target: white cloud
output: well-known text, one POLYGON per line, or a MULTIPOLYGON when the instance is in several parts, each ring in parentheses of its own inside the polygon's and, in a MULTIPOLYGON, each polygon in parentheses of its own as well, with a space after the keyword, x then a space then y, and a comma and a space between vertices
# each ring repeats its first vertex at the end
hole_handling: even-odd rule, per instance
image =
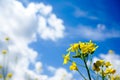
POLYGON ((117 54, 113 52, 113 53, 108 52, 107 54, 100 54, 99 57, 95 57, 93 58, 93 62, 94 62, 99 59, 102 59, 106 61, 110 61, 110 62, 113 66, 113 68, 115 68, 118 74, 120 70, 120 55, 117 54))
POLYGON ((53 77, 49 77, 49 79, 47 80, 72 80, 73 78, 71 77, 73 77, 71 73, 69 73, 63 68, 58 68, 55 72, 54 76, 53 77))
POLYGON ((51 16, 50 14, 47 20, 45 17, 41 16, 39 16, 39 24, 37 25, 42 26, 38 28, 39 33, 42 38, 45 39, 49 39, 49 38, 55 41, 57 38, 62 38, 64 34, 63 33, 64 29, 65 29, 63 25, 62 26, 63 21, 61 19, 57 19, 56 15, 55 14, 51 14, 51 16))
POLYGON ((82 10, 77 7, 73 7, 75 8, 74 15, 74 16, 79 18, 82 17, 94 20, 98 20, 98 17, 95 16, 90 14, 90 12, 82 10))
POLYGON ((85 10, 75 5, 68 2, 67 5, 72 8, 74 9, 73 14, 74 17, 79 18, 85 18, 93 20, 98 20, 98 17, 94 14, 90 13, 92 12, 88 10, 85 10))
POLYGON ((75 73, 73 72, 67 72, 67 70, 61 67, 62 68, 56 68, 52 66, 48 66, 47 69, 48 67, 48 71, 50 71, 53 75, 54 76, 49 76, 47 80, 74 80, 76 79, 73 79, 73 75, 75 75, 75 73))
POLYGON ((48 71, 51 71, 49 72, 54 73, 56 70, 57 69, 52 66, 48 66, 47 69, 48 67, 48 71))
POLYGON ((0 14, 0 20, 1 24, 0 25, 4 28, 0 30, 1 32, 3 31, 10 34, 13 34, 20 37, 20 40, 22 36, 27 37, 29 37, 25 39, 31 40, 29 38, 33 37, 32 38, 31 42, 34 38, 35 40, 36 34, 39 34, 41 38, 45 39, 49 39, 54 40, 61 38, 64 36, 64 32, 63 32, 65 28, 63 24, 63 21, 60 19, 56 17, 57 16, 50 11, 52 11, 52 7, 49 5, 47 6, 42 3, 37 4, 33 3, 30 3, 27 7, 26 9, 19 1, 15 1, 16 0, 9 2, 9 1, 5 3, 3 2, 5 1, 2 1, 1 6, 0 11, 4 11, 1 13, 0 14), (41 21, 41 17, 42 19, 44 21, 41 21), (9 4, 6 6, 4 5, 9 4), (26 31, 27 29, 27 33, 26 31))
MULTIPOLYGON (((64 36, 64 30, 65 28, 61 19, 57 18, 57 16, 53 13, 52 12, 52 6, 48 5, 44 5, 43 3, 28 3, 28 7, 24 7, 20 1, 16 0, 0 0, 0 40, 0 51, 3 49, 7 49, 8 51, 6 58, 9 64, 5 65, 3 65, 3 67, 8 66, 8 72, 10 72, 14 73, 12 79, 13 80, 18 80, 16 79, 25 80, 29 77, 31 77, 31 79, 36 78, 39 80, 48 80, 48 77, 49 76, 36 73, 36 71, 28 69, 31 63, 36 64, 35 66, 36 70, 41 67, 42 67, 42 63, 41 62, 37 63, 36 60, 36 58, 38 54, 38 52, 29 47, 29 44, 35 41, 37 41, 37 36, 38 34, 40 38, 47 40, 49 39, 50 40, 56 41, 57 39, 65 37, 64 36), (8 43, 5 42, 4 39, 6 36, 10 37, 10 42, 8 43)), ((0 64, 2 65, 4 63, 2 54, 0 54, 0 64)))
POLYGON ((36 62, 35 66, 35 70, 37 74, 38 73, 42 72, 43 69, 41 68, 43 67, 41 62, 36 62))
POLYGON ((91 40, 89 39, 94 40, 98 40, 96 41, 101 40, 103 40, 111 38, 119 38, 120 36, 120 31, 116 30, 109 29, 103 24, 98 24, 96 28, 95 28, 88 26, 79 25, 77 29, 72 28, 72 29, 69 30, 73 31, 68 33, 71 34, 69 36, 73 35, 71 36, 79 36, 81 38, 91 40))

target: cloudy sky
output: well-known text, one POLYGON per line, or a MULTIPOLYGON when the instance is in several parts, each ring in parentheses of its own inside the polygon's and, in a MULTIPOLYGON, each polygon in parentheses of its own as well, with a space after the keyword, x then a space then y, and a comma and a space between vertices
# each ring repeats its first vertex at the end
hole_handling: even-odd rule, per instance
MULTIPOLYGON (((66 50, 69 46, 72 43, 82 41, 87 41, 91 40, 96 43, 99 47, 94 54, 94 60, 101 58, 112 62, 116 67, 115 68, 119 70, 120 64, 120 53, 119 55, 120 47, 119 48, 120 41, 120 15, 119 17, 120 12, 119 8, 120 2, 117 0, 97 0, 99 1, 93 0, 39 0, 0 0, 0 50, 4 49, 8 49, 9 50, 9 54, 7 54, 7 58, 6 58, 9 63, 8 65, 10 69, 9 68, 8 72, 12 72, 14 73, 13 80, 18 80, 18 78, 21 80, 25 80, 29 77, 29 75, 32 80, 36 78, 39 80, 77 80, 81 77, 78 77, 77 73, 71 72, 69 69, 69 65, 63 65, 63 60, 61 55, 66 54, 66 50), (6 43, 4 40, 5 37, 10 37, 10 42, 6 43), (110 50, 114 50, 114 54, 108 54, 109 49, 110 50), (17 57, 17 62, 16 60, 17 57)), ((2 59, 4 55, 0 55, 0 64, 4 63, 2 59)))

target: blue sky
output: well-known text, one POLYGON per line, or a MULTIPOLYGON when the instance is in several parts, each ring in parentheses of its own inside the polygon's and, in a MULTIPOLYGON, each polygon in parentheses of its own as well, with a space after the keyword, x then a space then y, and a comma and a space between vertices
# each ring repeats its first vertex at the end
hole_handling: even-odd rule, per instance
MULTIPOLYGON (((91 40, 96 43, 99 47, 94 54, 94 57, 106 59, 103 57, 101 57, 101 53, 102 54, 106 56, 108 52, 108 50, 112 50, 114 51, 116 55, 120 57, 119 53, 120 49, 119 45, 120 43, 120 15, 119 17, 120 12, 119 7, 120 3, 119 0, 88 0, 19 0, 15 0, 11 2, 8 0, 6 1, 2 0, 1 2, 2 6, 0 6, 0 11, 5 10, 0 14, 1 20, 1 25, 3 29, 0 30, 1 31, 0 35, 5 35, 10 36, 13 41, 14 46, 12 47, 19 48, 24 51, 17 52, 10 47, 11 51, 17 54, 21 52, 23 57, 24 52, 30 52, 30 59, 31 61, 31 58, 35 60, 35 62, 33 63, 28 61, 29 66, 28 67, 32 70, 34 70, 34 65, 35 63, 40 61, 42 63, 43 69, 44 70, 42 74, 51 75, 53 73, 50 73, 47 66, 51 66, 56 69, 56 72, 60 67, 65 68, 68 72, 72 72, 69 69, 69 65, 63 65, 63 60, 62 55, 66 53, 66 49, 71 45, 69 44, 81 41, 86 41, 84 42, 91 40), (11 28, 5 25, 7 24, 12 27, 11 28), (10 31, 10 34, 6 33, 10 31), (17 39, 21 41, 21 43, 17 40, 17 39), (34 58, 32 57, 31 56, 35 56, 34 58), (20 44, 23 43, 24 45, 20 44)), ((24 62, 24 57, 23 60, 24 62)))
MULTIPOLYGON (((61 55, 64 53, 66 53, 66 50, 69 46, 69 44, 80 41, 90 41, 88 40, 93 38, 91 38, 87 39, 82 37, 78 35, 80 33, 78 32, 74 32, 74 29, 76 29, 81 25, 95 29, 96 28, 98 24, 104 25, 107 30, 106 31, 110 32, 113 30, 118 31, 116 32, 120 33, 120 19, 119 14, 120 12, 118 8, 119 4, 119 1, 116 0, 111 2, 112 1, 105 0, 107 1, 103 0, 96 1, 94 0, 93 1, 87 0, 75 0, 77 1, 71 0, 53 0, 38 0, 34 2, 42 2, 48 5, 52 5, 53 7, 53 11, 57 16, 57 17, 61 18, 64 22, 64 23, 66 30, 65 29, 66 34, 64 38, 57 41, 56 42, 47 40, 46 41, 41 39, 36 42, 31 44, 30 46, 41 53, 44 53, 41 55, 45 57, 41 57, 41 60, 47 64, 50 64, 55 66, 58 67, 62 66, 62 62, 61 55), (55 63, 53 60, 54 57, 55 63), (77 12, 78 9, 78 14, 77 12)), ((99 47, 97 51, 96 50, 95 55, 99 55, 99 53, 108 53, 106 52, 110 49, 115 50, 116 53, 118 53, 120 49, 119 47, 120 41, 119 43, 120 37, 111 37, 109 38, 105 38, 104 40, 92 40, 95 42, 99 45, 99 47)), ((104 35, 106 33, 105 31, 104 35)), ((84 34, 83 32, 82 34, 84 34)), ((32 0, 31 1, 32 3, 32 0)))
MULTIPOLYGON (((62 59, 62 54, 66 53, 66 50, 69 46, 69 44, 80 41, 88 41, 91 39, 92 41, 92 37, 90 38, 85 38, 80 36, 85 33, 83 33, 79 35, 79 31, 77 32, 76 33, 76 29, 78 29, 80 25, 94 29, 96 29, 98 24, 100 24, 105 27, 106 30, 102 32, 104 33, 102 34, 106 34, 107 32, 111 33, 112 31, 112 30, 117 32, 119 35, 118 37, 110 37, 103 39, 93 40, 99 47, 95 53, 94 55, 98 57, 100 53, 106 53, 111 49, 115 51, 117 53, 119 53, 120 49, 119 47, 120 41, 120 18, 119 13, 120 15, 119 6, 119 1, 115 0, 97 0, 99 1, 93 0, 75 0, 77 1, 71 0, 37 0, 36 2, 42 2, 48 5, 52 5, 53 9, 53 12, 60 18, 64 21, 65 28, 65 37, 56 41, 57 42, 47 40, 45 41, 41 39, 34 43, 30 44, 30 48, 31 47, 40 52, 42 56, 40 60, 46 64, 48 65, 52 65, 56 67, 66 67, 62 65, 63 60, 62 59)), ((112 36, 112 34, 109 35, 112 36)), ((32 0, 30 1, 32 2, 32 0)), ((99 35, 98 36, 99 38, 99 35)), ((68 69, 68 66, 67 67, 68 69)), ((33 1, 34 2, 34 0, 33 1)))

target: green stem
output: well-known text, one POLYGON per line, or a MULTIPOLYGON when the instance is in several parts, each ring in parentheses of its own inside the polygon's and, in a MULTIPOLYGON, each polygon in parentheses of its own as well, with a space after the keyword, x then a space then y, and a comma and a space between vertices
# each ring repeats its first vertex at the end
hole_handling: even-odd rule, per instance
POLYGON ((104 80, 105 76, 104 77, 104 72, 103 68, 104 66, 102 64, 102 80, 104 80))
POLYGON ((109 79, 112 80, 110 75, 108 75, 109 79))
POLYGON ((4 60, 3 67, 3 79, 5 80, 5 53, 3 56, 3 62, 4 60))
POLYGON ((82 73, 78 70, 77 70, 80 75, 85 79, 83 80, 87 80, 82 73))
POLYGON ((102 80, 104 80, 104 74, 102 69, 102 80))
POLYGON ((90 63, 89 70, 91 68, 92 64, 92 55, 90 53, 90 63))
POLYGON ((91 80, 90 72, 87 65, 85 58, 83 58, 84 63, 88 74, 89 80, 91 80))

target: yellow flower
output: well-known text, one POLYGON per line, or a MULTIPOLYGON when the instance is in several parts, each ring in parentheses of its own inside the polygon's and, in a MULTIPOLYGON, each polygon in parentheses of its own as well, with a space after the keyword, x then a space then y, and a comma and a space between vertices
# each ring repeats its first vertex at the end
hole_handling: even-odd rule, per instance
POLYGON ((2 54, 6 54, 7 52, 7 50, 2 50, 2 54))
POLYGON ((63 64, 67 64, 70 59, 70 53, 66 54, 64 57, 63 55, 64 60, 63 64))
POLYGON ((78 50, 79 48, 79 43, 75 43, 70 45, 72 47, 68 48, 68 50, 66 51, 74 52, 78 50))
POLYGON ((98 60, 97 62, 96 60, 96 65, 99 66, 105 65, 104 64, 104 60, 98 60))
POLYGON ((111 68, 107 68, 105 71, 106 74, 109 74, 111 72, 111 68))
POLYGON ((0 65, 0 69, 4 68, 2 67, 4 66, 0 65))
POLYGON ((107 67, 111 66, 111 63, 110 62, 106 62, 105 65, 107 67))
POLYGON ((110 54, 114 54, 114 51, 113 50, 109 50, 108 53, 110 54))
POLYGON ((8 73, 7 76, 9 78, 10 78, 14 75, 12 73, 8 73))
POLYGON ((81 52, 84 56, 87 56, 89 52, 88 49, 89 51, 88 46, 86 43, 82 42, 78 43, 80 44, 80 48, 81 52))
POLYGON ((97 46, 93 43, 92 43, 91 39, 90 41, 85 43, 86 42, 82 42, 78 43, 80 44, 80 49, 83 54, 86 55, 89 53, 91 54, 96 50, 98 46, 97 46))
POLYGON ((2 76, 4 75, 0 74, 0 79, 4 77, 2 76))
POLYGON ((97 72, 101 71, 100 70, 100 67, 104 65, 104 60, 100 60, 96 61, 93 65, 92 69, 97 72))
POLYGON ((108 74, 113 74, 117 71, 114 69, 110 68, 106 68, 105 73, 108 74))
POLYGON ((108 75, 103 71, 100 71, 101 76, 105 76, 104 77, 108 75))
POLYGON ((120 75, 114 75, 116 76, 111 76, 111 80, 120 80, 120 75))
POLYGON ((78 70, 77 66, 75 62, 72 62, 72 65, 70 66, 70 70, 78 70))
POLYGON ((91 53, 95 51, 98 47, 99 46, 97 46, 93 43, 92 43, 91 39, 88 43, 88 49, 89 53, 91 53))
POLYGON ((95 71, 99 72, 100 70, 99 66, 97 65, 95 64, 97 63, 94 63, 92 69, 95 71))
POLYGON ((113 74, 117 71, 114 69, 112 69, 111 72, 113 74))
POLYGON ((8 41, 10 40, 9 37, 6 37, 5 40, 8 41))

